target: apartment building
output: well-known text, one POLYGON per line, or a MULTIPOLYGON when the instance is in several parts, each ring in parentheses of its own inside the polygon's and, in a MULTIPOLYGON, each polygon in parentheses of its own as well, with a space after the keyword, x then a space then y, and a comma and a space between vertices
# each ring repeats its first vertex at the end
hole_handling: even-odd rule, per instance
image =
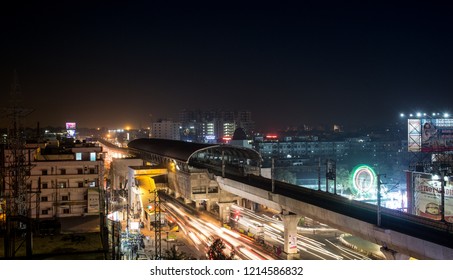
MULTIPOLYGON (((28 144, 20 152, 23 156, 26 168, 21 176, 21 184, 15 184, 14 174, 10 172, 5 172, 5 181, 3 195, 8 200, 10 205, 4 205, 5 209, 25 208, 25 211, 19 211, 19 214, 25 215, 32 219, 53 219, 71 217, 78 217, 90 215, 98 216, 103 209, 102 187, 104 179, 104 154, 99 144, 82 142, 64 142, 54 141, 43 144, 28 144), (26 191, 20 191, 25 197, 19 202, 20 206, 15 205, 19 200, 14 185, 25 185, 26 191)), ((12 151, 7 148, 3 148, 2 157, 2 164, 3 170, 10 170, 16 163, 12 151)))
POLYGON ((46 218, 57 218, 91 215, 98 215, 103 208, 101 193, 104 179, 104 155, 100 146, 93 143, 82 143, 78 142, 71 146, 63 146, 47 145, 43 148, 37 148, 32 163, 32 168, 30 174, 31 193, 30 200, 30 216, 37 219, 46 218))

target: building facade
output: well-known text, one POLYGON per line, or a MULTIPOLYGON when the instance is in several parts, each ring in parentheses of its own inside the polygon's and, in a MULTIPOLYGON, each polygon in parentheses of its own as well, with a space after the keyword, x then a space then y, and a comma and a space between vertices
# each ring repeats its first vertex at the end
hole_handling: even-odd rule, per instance
POLYGON ((152 128, 151 138, 169 139, 172 140, 180 140, 180 133, 181 125, 180 123, 167 120, 160 120, 160 121, 153 123, 152 128))
POLYGON ((200 110, 184 110, 179 113, 181 126, 181 140, 190 142, 207 143, 216 143, 225 139, 231 139, 236 128, 241 127, 250 138, 253 133, 255 124, 252 118, 250 111, 222 111, 208 110, 204 111, 200 110))
MULTIPOLYGON (((79 142, 63 146, 57 142, 53 143, 27 145, 26 150, 30 167, 26 174, 25 180, 27 189, 26 196, 24 201, 27 209, 27 216, 32 219, 54 219, 92 215, 98 216, 103 210, 103 203, 102 188, 104 180, 104 155, 101 147, 93 143, 83 143, 79 142)), ((5 183, 5 196, 10 198, 10 203, 14 203, 13 188, 11 184, 5 183)), ((12 181, 8 173, 4 181, 12 181)), ((8 157, 8 149, 4 155, 8 157)))

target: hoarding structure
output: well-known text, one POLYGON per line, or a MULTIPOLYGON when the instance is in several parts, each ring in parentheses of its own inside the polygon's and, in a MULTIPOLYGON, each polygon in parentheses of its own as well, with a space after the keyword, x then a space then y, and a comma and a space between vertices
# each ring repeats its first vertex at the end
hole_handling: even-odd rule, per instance
POLYGON ((453 183, 450 176, 449 180, 444 182, 444 178, 434 179, 432 175, 427 173, 419 173, 413 172, 412 175, 413 205, 414 214, 424 217, 436 220, 441 220, 442 214, 441 215, 442 207, 442 184, 444 184, 444 217, 446 222, 453 222, 453 183))
POLYGON ((418 119, 408 119, 408 151, 412 152, 433 153, 438 153, 450 151, 453 151, 453 119, 449 118, 422 118, 418 119))

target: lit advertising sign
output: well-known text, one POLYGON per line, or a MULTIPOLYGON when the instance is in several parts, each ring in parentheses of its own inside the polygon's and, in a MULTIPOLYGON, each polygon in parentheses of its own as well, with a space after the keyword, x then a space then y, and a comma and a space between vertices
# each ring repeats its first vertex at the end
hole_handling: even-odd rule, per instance
POLYGON ((408 119, 408 150, 414 152, 438 152, 453 151, 453 119, 420 118, 422 119, 408 119))
POLYGON ((76 127, 76 123, 74 122, 66 122, 66 129, 68 136, 68 137, 72 137, 72 139, 75 135, 76 127))
POLYGON ((66 130, 76 130, 76 123, 74 122, 66 122, 66 130))
POLYGON ((91 188, 89 189, 88 190, 88 213, 98 213, 100 208, 99 191, 96 189, 91 188))
MULTIPOLYGON (((441 206, 442 204, 441 200, 442 182, 443 178, 436 180, 433 179, 431 174, 421 173, 413 173, 414 204, 416 215, 436 220, 441 220, 441 206)), ((444 194, 445 220, 448 222, 453 222, 453 181, 447 181, 444 190, 444 194)))

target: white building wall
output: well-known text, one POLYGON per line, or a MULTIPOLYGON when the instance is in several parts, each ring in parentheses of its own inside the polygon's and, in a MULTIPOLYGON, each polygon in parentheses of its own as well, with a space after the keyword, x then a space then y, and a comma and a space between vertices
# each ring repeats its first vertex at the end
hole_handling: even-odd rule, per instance
POLYGON ((163 121, 159 122, 153 123, 152 130, 152 138, 157 138, 175 140, 180 140, 180 129, 181 125, 182 124, 171 121, 163 121))

